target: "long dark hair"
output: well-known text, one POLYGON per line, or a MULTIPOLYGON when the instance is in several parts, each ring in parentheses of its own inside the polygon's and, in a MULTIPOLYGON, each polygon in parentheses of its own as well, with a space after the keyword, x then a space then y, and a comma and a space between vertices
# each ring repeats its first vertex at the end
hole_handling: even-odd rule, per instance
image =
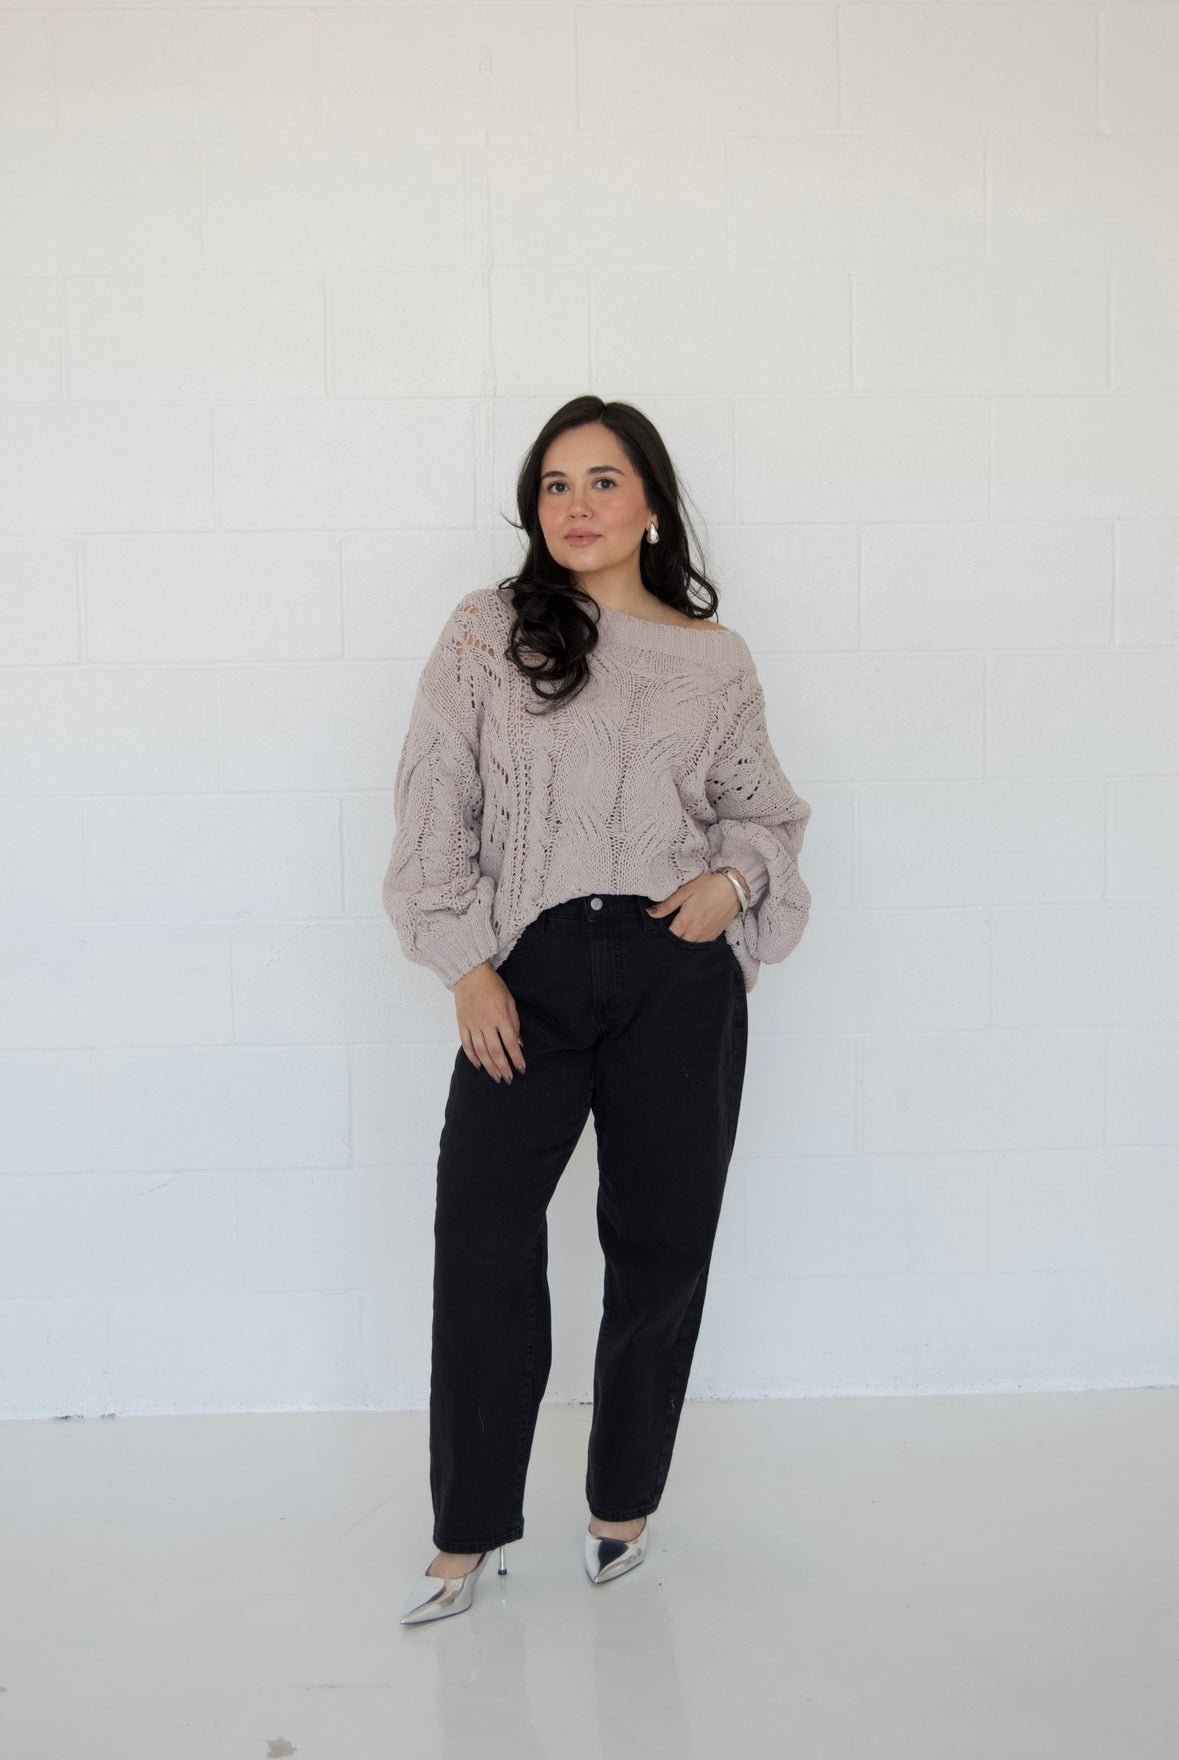
POLYGON ((664 442, 650 419, 630 403, 604 400, 587 394, 567 402, 546 421, 524 458, 517 479, 518 520, 508 522, 528 535, 528 550, 518 573, 496 582, 496 589, 509 594, 515 615, 504 656, 531 680, 535 695, 549 705, 567 701, 582 690, 590 678, 588 656, 598 642, 598 605, 548 552, 538 513, 541 468, 548 445, 561 432, 590 423, 600 423, 614 434, 644 486, 647 499, 658 520, 659 543, 640 542, 640 569, 643 586, 662 602, 702 621, 715 615, 718 603, 717 590, 691 558, 696 536, 682 505, 682 492, 664 442), (700 605, 689 596, 694 583, 710 603, 700 605), (524 655, 530 652, 538 660, 530 663, 524 655))

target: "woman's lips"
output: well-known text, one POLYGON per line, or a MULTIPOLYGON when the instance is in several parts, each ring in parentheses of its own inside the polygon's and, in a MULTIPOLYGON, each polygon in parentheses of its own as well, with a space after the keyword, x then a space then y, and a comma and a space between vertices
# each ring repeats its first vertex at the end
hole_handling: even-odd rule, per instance
POLYGON ((566 541, 572 544, 579 545, 585 545, 596 540, 599 535, 591 533, 574 532, 567 535, 566 541))

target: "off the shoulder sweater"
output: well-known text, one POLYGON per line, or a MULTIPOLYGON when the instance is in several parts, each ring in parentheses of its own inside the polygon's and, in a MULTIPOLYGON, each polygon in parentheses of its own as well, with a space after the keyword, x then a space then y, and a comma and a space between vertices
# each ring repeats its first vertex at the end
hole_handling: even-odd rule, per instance
POLYGON ((406 958, 435 970, 448 989, 483 960, 500 967, 530 922, 551 905, 589 893, 634 893, 661 900, 695 877, 731 863, 749 882, 753 903, 724 929, 751 991, 762 964, 784 961, 802 936, 812 900, 797 863, 810 810, 783 773, 768 736, 763 693, 751 651, 737 631, 657 623, 601 606, 589 682, 571 702, 547 708, 504 653, 514 615, 507 588, 470 590, 454 607, 420 675, 394 784, 395 833, 381 896, 406 958))

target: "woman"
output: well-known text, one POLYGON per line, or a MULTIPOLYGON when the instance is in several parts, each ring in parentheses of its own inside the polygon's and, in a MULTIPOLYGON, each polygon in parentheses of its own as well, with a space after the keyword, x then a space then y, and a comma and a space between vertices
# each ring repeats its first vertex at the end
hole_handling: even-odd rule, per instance
POLYGON ((718 594, 692 562, 675 473, 657 430, 634 406, 584 395, 552 415, 523 460, 516 493, 529 551, 517 576, 466 594, 455 607, 421 674, 395 783, 396 831, 382 895, 406 957, 435 971, 454 995, 459 1037, 438 1157, 430 1410, 430 1479, 438 1554, 410 1595, 402 1623, 416 1624, 465 1610, 489 1553, 522 1536, 525 1475, 551 1360, 546 1208, 592 1110, 600 1170, 596 1220, 606 1268, 586 1481, 590 1520, 582 1548, 591 1581, 609 1581, 639 1564, 666 1479, 697 1335, 743 1087, 748 1003, 761 963, 784 960, 804 932, 811 897, 796 864, 810 807, 794 793, 770 746, 755 661, 739 633, 709 622, 718 594))

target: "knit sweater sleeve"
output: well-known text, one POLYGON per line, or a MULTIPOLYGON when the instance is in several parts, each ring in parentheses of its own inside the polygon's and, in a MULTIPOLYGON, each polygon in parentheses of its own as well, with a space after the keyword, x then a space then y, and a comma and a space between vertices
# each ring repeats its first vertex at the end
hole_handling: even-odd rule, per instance
POLYGON ((751 905, 740 919, 747 949, 761 964, 783 961, 802 937, 812 900, 797 864, 811 807, 796 794, 781 767, 768 734, 763 691, 751 653, 724 693, 718 742, 710 760, 705 792, 718 817, 707 829, 711 872, 731 864, 746 878, 751 891, 751 905))
POLYGON ((479 856, 483 794, 478 762, 480 715, 478 685, 467 636, 470 609, 465 599, 456 606, 438 638, 420 676, 394 782, 395 834, 382 888, 382 903, 396 930, 405 958, 433 969, 451 991, 461 977, 497 952, 497 939, 492 925, 493 877, 480 872, 479 856))

